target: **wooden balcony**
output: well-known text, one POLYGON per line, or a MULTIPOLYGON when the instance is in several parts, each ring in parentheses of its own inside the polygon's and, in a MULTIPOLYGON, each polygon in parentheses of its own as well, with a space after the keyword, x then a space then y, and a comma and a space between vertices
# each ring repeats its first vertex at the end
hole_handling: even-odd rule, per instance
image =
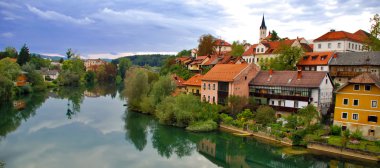
POLYGON ((270 108, 271 106, 274 110, 284 112, 297 112, 298 108, 289 107, 279 106, 274 106, 270 105, 270 108))
POLYGON ((364 72, 360 72, 344 71, 332 71, 331 73, 330 71, 330 76, 335 77, 354 77, 361 74, 362 73, 364 72))
MULTIPOLYGON (((303 96, 293 95, 295 96, 285 95, 272 94, 262 93, 252 93, 251 91, 250 95, 256 97, 260 97, 274 99, 279 99, 292 100, 305 101, 309 102, 309 97, 303 96)), ((312 101, 311 99, 310 101, 312 101)))

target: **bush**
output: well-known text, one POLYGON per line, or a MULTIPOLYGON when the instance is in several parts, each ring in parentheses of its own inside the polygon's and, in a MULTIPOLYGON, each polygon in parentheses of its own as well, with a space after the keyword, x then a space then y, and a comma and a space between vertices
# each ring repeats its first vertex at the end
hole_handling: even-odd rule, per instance
POLYGON ((217 123, 215 121, 211 120, 206 120, 208 121, 200 121, 191 123, 186 129, 186 130, 196 132, 206 132, 216 130, 218 127, 217 123))
POLYGON ((332 136, 333 135, 340 136, 341 134, 341 128, 339 126, 335 125, 333 125, 333 127, 332 125, 330 129, 331 131, 332 136))
POLYGON ((343 131, 343 136, 348 138, 350 135, 350 130, 349 129, 345 129, 347 130, 343 131))
POLYGON ((303 139, 305 136, 305 131, 303 130, 299 130, 295 131, 291 136, 290 138, 292 141, 294 146, 295 145, 304 145, 303 143, 303 139))
POLYGON ((274 123, 276 120, 275 114, 275 110, 269 106, 261 106, 257 109, 257 113, 255 119, 258 123, 263 124, 264 126, 268 124, 274 123))
POLYGON ((250 109, 245 109, 245 110, 237 115, 237 118, 240 120, 247 121, 251 119, 253 119, 254 116, 250 109))
POLYGON ((221 115, 220 113, 220 118, 224 124, 231 125, 233 121, 233 118, 230 116, 226 114, 222 113, 221 115))
POLYGON ((357 129, 358 130, 354 130, 356 131, 352 133, 350 137, 351 138, 359 140, 363 139, 363 136, 361 131, 357 129))

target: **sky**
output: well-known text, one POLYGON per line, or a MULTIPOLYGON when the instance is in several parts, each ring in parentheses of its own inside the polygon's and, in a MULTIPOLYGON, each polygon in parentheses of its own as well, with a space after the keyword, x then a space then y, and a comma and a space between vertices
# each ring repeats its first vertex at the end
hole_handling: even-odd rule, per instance
POLYGON ((115 58, 127 55, 157 53, 168 54, 178 52, 184 49, 197 48, 199 37, 204 34, 210 34, 216 37, 221 38, 229 42, 245 40, 252 44, 258 42, 260 24, 264 13, 267 30, 275 30, 279 36, 292 38, 303 37, 309 40, 317 38, 332 29, 354 32, 360 29, 370 31, 370 19, 376 12, 380 14, 380 0, 258 0, 138 0, 0 0, 0 49, 10 46, 20 49, 24 43, 30 48, 30 52, 53 56, 64 56, 67 49, 71 48, 83 57, 90 58, 115 58))

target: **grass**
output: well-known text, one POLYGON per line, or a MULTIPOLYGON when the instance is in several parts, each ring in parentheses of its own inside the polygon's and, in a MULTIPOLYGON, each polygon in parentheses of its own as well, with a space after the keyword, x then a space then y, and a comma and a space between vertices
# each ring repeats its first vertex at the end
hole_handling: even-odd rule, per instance
MULTIPOLYGON (((380 153, 380 146, 376 145, 376 143, 374 141, 360 140, 360 143, 358 144, 353 144, 349 142, 348 142, 346 147, 352 149, 356 149, 368 151, 373 152, 380 153)), ((328 144, 341 147, 342 145, 342 137, 338 136, 331 136, 328 140, 328 144)))
POLYGON ((217 123, 215 121, 211 120, 206 120, 208 121, 201 121, 195 122, 189 125, 186 129, 187 130, 195 132, 206 132, 216 130, 218 127, 217 123))

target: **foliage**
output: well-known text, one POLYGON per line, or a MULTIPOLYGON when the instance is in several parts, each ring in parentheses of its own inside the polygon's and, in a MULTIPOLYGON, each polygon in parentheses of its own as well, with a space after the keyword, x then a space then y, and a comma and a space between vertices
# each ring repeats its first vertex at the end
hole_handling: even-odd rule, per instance
POLYGON ((257 110, 256 114, 255 119, 258 123, 265 125, 263 126, 270 124, 270 123, 274 123, 276 119, 275 116, 275 110, 269 106, 261 105, 257 110))
POLYGON ((59 76, 57 80, 59 85, 72 86, 77 86, 82 84, 84 80, 85 72, 85 68, 84 63, 82 60, 75 58, 73 59, 67 60, 63 62, 62 69, 59 76))
POLYGON ((178 57, 187 56, 191 56, 191 50, 184 50, 186 49, 183 50, 177 53, 179 54, 175 55, 178 57))
POLYGON ((371 22, 371 26, 370 35, 371 33, 369 40, 370 49, 374 51, 380 51, 380 18, 379 14, 375 14, 370 20, 372 23, 371 22))
POLYGON ((117 74, 117 67, 113 64, 110 63, 106 63, 106 64, 99 66, 96 70, 96 78, 98 82, 111 82, 115 81, 117 74))
POLYGON ((282 45, 281 45, 279 50, 278 52, 279 56, 278 57, 274 59, 274 67, 271 67, 275 70, 294 70, 296 69, 296 65, 303 54, 304 52, 302 48, 294 46, 282 45))
POLYGON ((272 30, 271 34, 270 41, 276 41, 280 40, 280 39, 276 31, 274 30, 272 30))
POLYGON ((132 63, 130 59, 126 58, 121 58, 119 59, 118 70, 118 74, 124 79, 126 71, 132 66, 132 63))
POLYGON ((20 51, 20 52, 17 59, 17 63, 20 65, 26 64, 25 63, 30 61, 31 57, 29 52, 29 48, 25 45, 27 44, 24 44, 20 51))
POLYGON ((40 70, 42 68, 48 68, 50 66, 51 62, 50 60, 41 58, 40 55, 35 54, 31 54, 31 58, 30 63, 34 65, 36 70, 40 70))
POLYGON ((22 66, 22 70, 26 72, 27 79, 32 85, 34 91, 41 91, 46 89, 47 87, 44 80, 42 75, 38 72, 36 70, 34 64, 27 63, 22 66))
POLYGON ((228 106, 228 110, 231 115, 237 115, 237 113, 241 112, 243 109, 248 103, 248 98, 246 97, 234 95, 232 95, 227 98, 228 106))
POLYGON ((160 70, 160 74, 162 75, 175 74, 182 78, 186 80, 193 76, 195 74, 188 69, 188 68, 181 65, 175 63, 175 57, 170 57, 166 59, 164 64, 160 70))
POLYGON ((316 108, 313 104, 310 104, 306 106, 302 108, 301 107, 298 111, 298 114, 301 118, 303 122, 306 125, 304 126, 309 126, 311 124, 312 120, 318 120, 319 122, 319 113, 316 108))
POLYGON ((244 121, 246 121, 250 120, 254 118, 254 116, 250 109, 245 109, 245 110, 237 115, 237 119, 244 121))
POLYGON ((220 113, 220 118, 224 124, 231 125, 233 121, 233 118, 230 116, 224 113, 222 113, 221 115, 220 113))
POLYGON ((69 48, 66 53, 67 58, 69 59, 74 58, 76 54, 75 54, 71 48, 69 48))
POLYGON ((162 66, 164 62, 168 57, 172 57, 174 55, 165 55, 157 54, 154 54, 150 55, 140 55, 123 57, 113 60, 112 59, 112 63, 117 64, 119 63, 121 59, 128 59, 131 61, 132 65, 143 66, 150 65, 148 66, 154 67, 158 67, 162 66))
POLYGON ((232 44, 231 49, 232 47, 231 54, 233 56, 242 56, 242 54, 243 54, 245 50, 244 48, 244 44, 239 42, 240 41, 234 41, 232 44))
POLYGON ((286 128, 295 129, 296 129, 297 126, 299 126, 298 116, 296 115, 291 115, 286 118, 287 123, 285 125, 286 128))
POLYGON ((12 98, 13 94, 12 89, 13 91, 14 86, 13 82, 19 74, 21 70, 18 64, 11 61, 10 58, 5 58, 1 60, 0 61, 0 105, 1 103, 1 102, 10 100, 12 98))
POLYGON ((354 131, 350 136, 350 138, 357 139, 355 140, 359 140, 363 139, 363 136, 361 131, 357 129, 357 130, 354 131))
POLYGON ((205 34, 200 37, 198 41, 199 42, 198 47, 198 55, 202 56, 206 55, 210 55, 214 53, 214 45, 215 37, 209 34, 205 34))
POLYGON ((216 130, 218 128, 218 124, 215 121, 211 120, 208 120, 204 121, 199 121, 191 123, 187 128, 186 126, 186 130, 192 131, 195 132, 203 132, 216 130))
POLYGON ((96 77, 96 73, 92 71, 88 71, 88 73, 87 71, 84 77, 85 80, 87 84, 93 84, 95 81, 96 77))
POLYGON ((140 102, 142 101, 143 97, 147 96, 148 93, 150 89, 150 87, 147 70, 146 70, 142 68, 132 68, 126 73, 126 77, 124 81, 125 88, 124 90, 124 94, 128 99, 128 107, 134 110, 141 110, 140 102))
POLYGON ((8 46, 7 48, 6 46, 4 53, 4 57, 16 58, 18 57, 18 53, 16 48, 8 46))
POLYGON ((340 136, 341 134, 341 128, 339 126, 335 125, 334 125, 330 127, 331 133, 333 135, 340 136))

